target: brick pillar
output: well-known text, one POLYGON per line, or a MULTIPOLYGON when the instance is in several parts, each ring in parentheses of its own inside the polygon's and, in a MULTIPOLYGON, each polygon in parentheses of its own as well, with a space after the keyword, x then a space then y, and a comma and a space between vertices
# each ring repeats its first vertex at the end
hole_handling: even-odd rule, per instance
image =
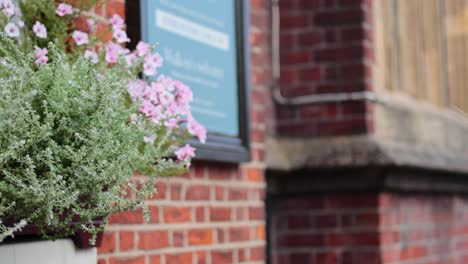
MULTIPOLYGON (((279 0, 281 20, 280 25, 280 46, 281 76, 280 85, 281 93, 286 97, 295 97, 305 95, 329 93, 352 92, 371 90, 371 83, 370 68, 373 62, 371 16, 371 1, 329 0, 325 1, 311 0, 279 0)), ((364 134, 372 129, 370 106, 366 101, 356 101, 322 104, 309 104, 298 106, 276 104, 276 114, 277 132, 279 136, 296 137, 330 136, 356 134, 364 134)))
MULTIPOLYGON (((280 0, 281 72, 280 89, 284 97, 296 97, 305 95, 373 91, 380 100, 372 101, 362 100, 294 105, 275 104, 276 124, 275 135, 267 139, 267 164, 269 236, 270 258, 272 264, 415 264, 468 263, 468 147, 468 119, 438 107, 431 107, 408 96, 404 99, 378 89, 373 74, 379 68, 374 59, 374 32, 373 6, 378 0, 280 0)), ((400 87, 390 87, 395 91, 400 87)))

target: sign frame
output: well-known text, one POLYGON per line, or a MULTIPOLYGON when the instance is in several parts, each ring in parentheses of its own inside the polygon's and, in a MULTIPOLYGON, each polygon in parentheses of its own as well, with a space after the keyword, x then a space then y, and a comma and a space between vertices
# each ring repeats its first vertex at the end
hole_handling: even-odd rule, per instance
MULTIPOLYGON (((249 53, 249 31, 249 5, 248 0, 235 0, 235 5, 234 9, 235 15, 235 31, 236 39, 235 43, 236 47, 237 81, 238 85, 237 89, 238 103, 238 122, 239 136, 225 136, 208 132, 206 143, 202 144, 195 140, 189 140, 190 144, 197 148, 196 153, 196 160, 212 161, 234 163, 245 162, 250 160, 250 120, 249 116, 250 102, 250 68, 249 64, 250 60, 249 53)), ((142 16, 141 8, 145 6, 144 2, 153 0, 139 0, 135 1, 125 1, 127 24, 127 34, 133 41, 127 46, 132 49, 142 39, 144 27, 142 25, 146 18, 142 16)))

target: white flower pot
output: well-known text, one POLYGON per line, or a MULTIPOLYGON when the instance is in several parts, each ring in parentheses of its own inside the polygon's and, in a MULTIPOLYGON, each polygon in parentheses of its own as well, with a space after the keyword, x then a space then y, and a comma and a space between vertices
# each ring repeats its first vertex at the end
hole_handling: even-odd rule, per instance
POLYGON ((32 263, 37 264, 93 264, 97 263, 97 252, 96 248, 82 249, 77 249, 71 239, 60 239, 62 240, 50 241, 43 241, 23 242, 7 244, 0 244, 0 264, 30 264, 32 263))

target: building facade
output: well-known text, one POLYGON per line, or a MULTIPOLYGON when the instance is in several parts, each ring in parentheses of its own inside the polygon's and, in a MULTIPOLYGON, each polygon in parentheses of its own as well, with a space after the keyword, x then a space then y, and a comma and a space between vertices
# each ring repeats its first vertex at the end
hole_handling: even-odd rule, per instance
MULTIPOLYGON (((158 195, 148 202, 152 218, 148 224, 143 222, 142 211, 128 212, 112 216, 105 230, 103 244, 98 250, 100 264, 171 264, 286 263, 353 264, 468 263, 468 181, 468 90, 465 86, 468 56, 466 21, 468 2, 460 0, 387 0, 248 0, 249 32, 249 116, 250 158, 249 162, 222 162, 207 159, 194 161, 193 168, 186 176, 158 180, 158 195)), ((97 14, 107 19, 115 12, 132 20, 131 1, 110 0, 97 14)), ((129 36, 139 28, 128 26, 129 36)))

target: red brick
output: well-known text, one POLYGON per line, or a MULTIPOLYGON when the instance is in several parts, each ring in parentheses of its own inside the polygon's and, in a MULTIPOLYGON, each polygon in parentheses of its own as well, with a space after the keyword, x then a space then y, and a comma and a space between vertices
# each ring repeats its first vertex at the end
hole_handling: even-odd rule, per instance
POLYGON ((97 248, 97 250, 99 254, 106 253, 114 252, 116 247, 116 242, 115 233, 104 233, 103 236, 103 238, 101 246, 97 248))
POLYGON ((188 233, 188 240, 190 245, 206 245, 213 244, 214 240, 214 231, 211 229, 201 229, 197 230, 189 230, 188 233))
POLYGON ((160 215, 160 207, 158 206, 150 206, 148 207, 150 214, 150 223, 159 223, 161 222, 160 215))
POLYGON ((191 219, 191 208, 187 207, 164 207, 163 209, 164 215, 164 219, 165 223, 176 223, 189 222, 191 219))
POLYGON ((210 208, 210 221, 215 221, 213 222, 222 221, 230 221, 232 217, 232 209, 228 207, 214 207, 210 208))
POLYGON ((145 264, 145 257, 143 256, 139 256, 137 257, 130 257, 126 258, 124 257, 120 258, 112 257, 109 258, 109 264, 145 264))
POLYGON ((170 185, 171 195, 171 200, 180 200, 182 196, 182 185, 180 184, 172 184, 170 185))
POLYGON ((229 238, 231 242, 237 242, 244 241, 248 241, 250 237, 250 228, 248 227, 236 227, 232 228, 229 228, 229 238))
POLYGON ((233 254, 231 251, 225 250, 216 250, 211 252, 211 259, 212 263, 217 263, 228 264, 233 263, 233 254))
POLYGON ((129 211, 118 213, 112 214, 109 219, 109 224, 140 224, 144 223, 144 219, 143 214, 141 210, 136 210, 138 211, 129 211))
POLYGON ((324 245, 325 244, 325 240, 322 234, 286 234, 284 235, 279 235, 277 238, 277 245, 281 248, 286 248, 307 247, 319 247, 324 245))
POLYGON ((153 255, 155 256, 150 256, 150 257, 149 261, 150 260, 149 264, 160 264, 162 263, 161 256, 159 255, 153 255))
POLYGON ((119 234, 120 251, 128 251, 134 249, 135 245, 135 235, 133 231, 120 231, 119 234))
POLYGON ((195 210, 195 218, 197 222, 202 222, 206 220, 205 209, 205 207, 197 207, 195 210))
POLYGON ((166 264, 192 264, 193 262, 193 258, 192 253, 182 253, 178 254, 170 254, 166 255, 166 264))
POLYGON ((259 240, 265 240, 266 238, 266 233, 265 226, 258 226, 257 228, 256 226, 256 230, 255 235, 256 233, 256 239, 259 240))
POLYGON ((106 4, 106 13, 108 17, 112 17, 114 14, 118 14, 120 16, 124 18, 125 16, 125 5, 124 1, 116 0, 109 0, 106 4))
POLYGON ((323 252, 317 253, 316 258, 316 263, 331 264, 338 264, 339 258, 337 253, 332 251, 328 252, 323 252))
POLYGON ((253 168, 251 167, 247 169, 247 178, 249 181, 256 182, 262 182, 264 181, 263 176, 263 170, 258 168, 253 168))
POLYGON ((189 200, 209 200, 210 198, 210 190, 208 186, 200 185, 194 185, 187 188, 186 199, 189 200))
POLYGON ((312 257, 310 253, 291 253, 289 256, 289 263, 312 263, 311 261, 311 257, 312 257))
POLYGON ((195 263, 200 264, 206 264, 210 263, 208 261, 208 253, 205 251, 200 251, 198 252, 197 252, 196 256, 197 262, 195 263))
MULTIPOLYGON (((265 260, 265 247, 255 247, 250 249, 250 260, 253 261, 260 261, 265 260)), ((300 263, 298 262, 293 262, 296 263, 300 263)))
POLYGON ((288 225, 289 229, 300 229, 309 228, 311 225, 310 219, 309 215, 292 215, 288 217, 288 225))
POLYGON ((305 27, 307 24, 307 17, 303 15, 292 15, 290 16, 282 16, 280 22, 280 26, 282 30, 290 28, 298 28, 305 27))
POLYGON ((153 199, 164 199, 166 198, 167 190, 166 183, 159 181, 155 183, 156 192, 153 196, 153 199))
POLYGON ((138 249, 155 249, 164 248, 169 246, 168 232, 166 231, 143 231, 139 233, 138 249))
POLYGON ((379 234, 376 232, 353 232, 351 233, 332 233, 327 235, 327 239, 328 245, 333 247, 348 246, 379 246, 379 234))
POLYGON ((248 190, 245 188, 237 188, 233 189, 230 189, 228 193, 228 200, 230 201, 243 200, 247 200, 248 198, 248 190))
POLYGON ((249 219, 252 220, 264 220, 265 216, 265 212, 263 207, 253 207, 249 208, 249 219))
POLYGON ((184 241, 185 235, 183 231, 174 231, 172 235, 173 246, 176 247, 183 247, 184 245, 184 241))

